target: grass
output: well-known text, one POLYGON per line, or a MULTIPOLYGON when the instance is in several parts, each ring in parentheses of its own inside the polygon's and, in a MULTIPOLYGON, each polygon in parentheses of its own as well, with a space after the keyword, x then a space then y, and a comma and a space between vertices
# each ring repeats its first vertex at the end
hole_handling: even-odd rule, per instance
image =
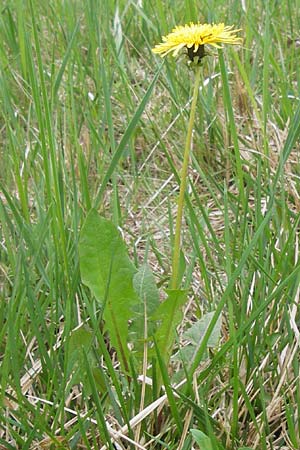
POLYGON ((299 368, 299 137, 300 131, 299 2, 254 2, 220 1, 146 2, 96 0, 82 1, 7 0, 0 8, 0 130, 1 134, 0 201, 0 366, 0 447, 7 449, 195 449, 299 449, 300 401, 299 368), (185 352, 187 328, 207 313, 214 312, 208 330, 198 346, 192 363, 185 365, 174 359, 167 368, 160 353, 152 353, 139 374, 130 360, 130 376, 124 376, 103 325, 101 307, 81 280, 78 251, 79 234, 88 211, 93 207, 119 227, 135 264, 149 263, 158 286, 168 287, 178 187, 191 96, 190 81, 193 75, 183 59, 179 62, 169 58, 163 63, 150 50, 175 24, 197 20, 233 24, 243 29, 244 46, 217 52, 203 61, 203 82, 198 103, 184 225, 184 241, 181 260, 182 286, 189 291, 174 351, 185 352), (217 346, 207 348, 209 338, 219 320, 221 328, 217 346), (158 372, 166 391, 159 390, 158 372), (149 377, 149 385, 143 381, 142 372, 149 377))

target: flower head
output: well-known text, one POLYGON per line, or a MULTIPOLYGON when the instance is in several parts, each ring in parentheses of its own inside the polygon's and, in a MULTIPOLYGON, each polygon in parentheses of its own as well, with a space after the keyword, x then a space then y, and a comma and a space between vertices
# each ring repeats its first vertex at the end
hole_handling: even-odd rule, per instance
POLYGON ((175 27, 172 32, 162 38, 163 42, 157 45, 153 48, 153 52, 159 54, 163 57, 167 55, 168 53, 173 52, 173 56, 177 56, 180 50, 184 48, 187 48, 189 58, 193 62, 195 57, 198 57, 197 61, 201 60, 202 57, 205 56, 204 45, 207 44, 220 48, 222 43, 235 44, 241 44, 241 38, 237 37, 235 33, 241 30, 237 29, 233 29, 233 26, 226 26, 222 23, 218 24, 196 24, 192 23, 175 27))

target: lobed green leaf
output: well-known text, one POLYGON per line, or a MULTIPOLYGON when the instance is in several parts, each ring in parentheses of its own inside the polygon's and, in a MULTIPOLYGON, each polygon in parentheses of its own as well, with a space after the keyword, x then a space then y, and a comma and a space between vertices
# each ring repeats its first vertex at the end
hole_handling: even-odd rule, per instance
POLYGON ((80 265, 82 280, 89 287, 96 298, 103 308, 103 315, 105 322, 105 326, 109 333, 112 344, 116 349, 124 370, 128 370, 129 351, 127 346, 128 334, 128 322, 132 317, 133 306, 139 303, 139 299, 133 287, 133 277, 136 272, 136 268, 131 261, 128 255, 126 247, 116 227, 108 220, 101 216, 93 209, 89 212, 81 232, 79 246, 80 265))

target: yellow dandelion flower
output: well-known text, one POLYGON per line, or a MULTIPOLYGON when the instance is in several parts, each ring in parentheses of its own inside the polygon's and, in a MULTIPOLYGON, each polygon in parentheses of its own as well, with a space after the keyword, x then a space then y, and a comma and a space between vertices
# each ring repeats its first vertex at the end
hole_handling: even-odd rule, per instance
POLYGON ((215 47, 220 48, 222 43, 231 44, 240 44, 242 40, 234 34, 241 30, 236 29, 232 26, 226 26, 222 23, 218 24, 203 24, 190 22, 192 23, 181 26, 176 26, 172 31, 172 32, 162 38, 163 42, 155 46, 152 51, 162 57, 166 56, 168 53, 173 52, 173 56, 177 56, 181 49, 187 48, 189 58, 193 62, 195 57, 198 57, 197 61, 201 59, 205 55, 204 46, 207 44, 215 47))

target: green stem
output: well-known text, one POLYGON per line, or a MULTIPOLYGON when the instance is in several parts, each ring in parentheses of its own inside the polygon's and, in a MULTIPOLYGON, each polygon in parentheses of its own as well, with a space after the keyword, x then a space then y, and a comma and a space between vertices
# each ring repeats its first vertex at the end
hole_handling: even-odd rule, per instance
POLYGON ((200 82, 201 66, 199 65, 196 70, 195 75, 194 88, 192 101, 189 120, 185 146, 183 164, 180 176, 180 190, 178 202, 176 222, 174 245, 173 254, 171 283, 170 285, 171 289, 177 289, 178 287, 179 264, 180 260, 181 232, 183 211, 184 209, 184 197, 187 184, 189 160, 190 159, 192 134, 195 118, 196 107, 200 82))

